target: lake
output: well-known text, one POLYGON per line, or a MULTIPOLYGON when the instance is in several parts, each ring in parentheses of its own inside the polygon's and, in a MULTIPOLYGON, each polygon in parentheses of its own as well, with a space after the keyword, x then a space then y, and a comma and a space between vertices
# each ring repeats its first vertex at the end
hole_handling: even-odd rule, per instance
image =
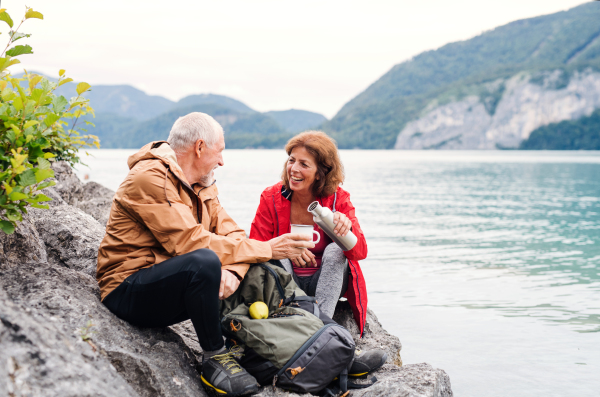
MULTIPOLYGON (((518 151, 426 152, 341 150, 347 177, 343 187, 349 191, 369 247, 369 257, 361 263, 367 281, 369 304, 387 330, 399 337, 403 344, 402 357, 405 364, 425 362, 448 372, 456 396, 598 396, 600 392, 600 152, 526 152, 518 151)), ((248 231, 263 189, 278 181, 286 156, 283 150, 225 150, 225 166, 215 171, 221 203, 238 224, 248 231)), ((84 161, 89 167, 78 166, 77 174, 115 190, 127 173, 126 160, 133 150, 92 150, 84 161)))

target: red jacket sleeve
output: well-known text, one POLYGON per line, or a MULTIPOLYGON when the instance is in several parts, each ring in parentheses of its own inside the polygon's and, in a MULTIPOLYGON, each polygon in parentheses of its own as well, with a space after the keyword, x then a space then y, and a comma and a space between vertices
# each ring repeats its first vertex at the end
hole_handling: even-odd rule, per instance
POLYGON ((344 252, 347 258, 351 260, 358 261, 365 259, 368 252, 366 240, 355 213, 355 208, 350 200, 350 194, 343 190, 338 197, 338 203, 336 203, 336 210, 345 214, 352 222, 352 231, 356 236, 358 240, 357 243, 353 249, 344 252))
POLYGON ((275 220, 273 214, 272 216, 274 210, 273 205, 270 200, 271 198, 266 191, 261 194, 260 202, 256 213, 251 225, 250 236, 248 238, 261 241, 267 241, 275 237, 275 220))

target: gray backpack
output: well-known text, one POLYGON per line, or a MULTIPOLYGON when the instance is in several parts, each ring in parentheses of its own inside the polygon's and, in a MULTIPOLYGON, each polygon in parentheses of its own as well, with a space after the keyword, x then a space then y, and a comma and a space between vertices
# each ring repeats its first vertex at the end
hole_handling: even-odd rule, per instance
POLYGON ((319 311, 315 298, 307 296, 294 282, 291 275, 273 261, 252 266, 236 292, 221 303, 222 325, 225 334, 233 343, 243 346, 244 354, 239 363, 263 385, 271 384, 289 391, 304 393, 308 392, 313 393, 323 391, 337 378, 339 382, 339 389, 345 392, 347 388, 347 374, 354 358, 355 344, 349 332, 319 311), (265 319, 252 319, 249 315, 249 306, 256 301, 263 301, 269 307, 269 317, 265 319))

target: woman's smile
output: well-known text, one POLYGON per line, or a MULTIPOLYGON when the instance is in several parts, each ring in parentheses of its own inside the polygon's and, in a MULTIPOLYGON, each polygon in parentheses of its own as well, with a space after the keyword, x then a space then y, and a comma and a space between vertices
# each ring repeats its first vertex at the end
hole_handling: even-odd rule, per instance
POLYGON ((290 187, 293 191, 305 190, 309 191, 316 177, 317 168, 315 158, 303 147, 293 148, 286 166, 290 187))

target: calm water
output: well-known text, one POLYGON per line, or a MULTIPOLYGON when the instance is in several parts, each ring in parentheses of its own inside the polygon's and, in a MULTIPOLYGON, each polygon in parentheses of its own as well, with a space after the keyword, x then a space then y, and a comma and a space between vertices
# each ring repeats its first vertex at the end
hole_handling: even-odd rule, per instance
MULTIPOLYGON (((600 152, 442 152, 342 151, 348 181, 343 186, 350 191, 369 245, 369 257, 361 264, 367 280, 371 307, 388 330, 400 337, 403 344, 402 356, 405 363, 427 362, 446 371, 450 376, 456 396, 600 396, 600 152)), ((226 150, 225 166, 216 172, 222 205, 248 231, 263 189, 277 181, 286 157, 283 151, 248 151, 226 150)), ((126 157, 134 151, 120 150, 91 151, 94 157, 85 159, 90 168, 79 167, 78 173, 115 190, 127 172, 126 157)))

